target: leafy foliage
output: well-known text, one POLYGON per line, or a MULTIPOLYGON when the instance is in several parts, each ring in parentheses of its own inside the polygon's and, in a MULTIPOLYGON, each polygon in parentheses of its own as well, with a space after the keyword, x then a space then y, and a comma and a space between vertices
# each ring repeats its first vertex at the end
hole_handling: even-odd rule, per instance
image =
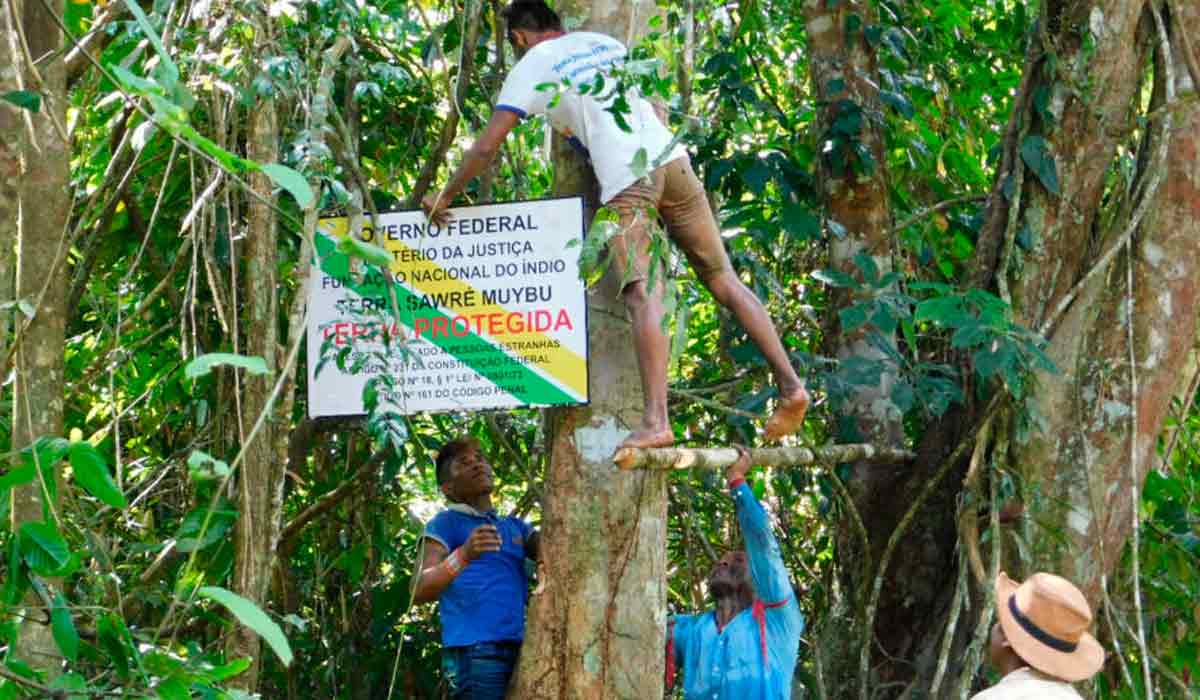
MULTIPOLYGON (((439 444, 466 432, 479 438, 495 463, 501 508, 535 518, 547 456, 542 415, 532 412, 403 417, 398 409, 402 376, 380 375, 367 384, 363 419, 309 421, 303 377, 309 365, 360 368, 398 350, 385 332, 377 349, 358 355, 327 342, 315 358, 303 348, 291 413, 277 417, 289 434, 277 568, 265 610, 231 593, 238 508, 229 488, 254 417, 242 412, 245 381, 267 370, 264 358, 245 355, 245 338, 270 326, 288 330, 308 260, 302 259, 305 214, 365 216, 406 202, 436 146, 463 51, 481 68, 466 88, 459 136, 481 129, 508 64, 489 3, 479 44, 464 47, 461 5, 445 2, 219 4, 188 14, 180 5, 126 1, 128 14, 101 27, 97 5, 69 2, 66 20, 76 39, 93 29, 111 39, 71 87, 71 275, 79 294, 68 314, 64 431, 29 445, 12 444, 11 424, 0 418, 0 443, 15 455, 0 479, 0 511, 9 516, 13 489, 36 488, 49 497, 41 519, 0 530, 1 640, 8 650, 22 632, 16 608, 31 594, 50 602, 51 632, 67 663, 52 688, 164 698, 242 698, 236 681, 250 662, 224 653, 229 614, 267 640, 261 697, 439 697, 439 635, 432 609, 411 606, 410 581, 424 521, 442 506, 431 463, 439 444), (247 319, 244 300, 264 276, 245 262, 249 177, 264 174, 284 195, 273 202, 283 236, 275 260, 277 317, 247 319), (256 163, 246 155, 248 118, 264 109, 278 110, 280 162, 256 163), (335 66, 322 57, 341 36, 352 46, 335 66)), ((951 0, 878 3, 878 22, 855 17, 840 30, 877 50, 880 109, 854 103, 834 84, 836 118, 822 125, 810 84, 803 3, 766 0, 737 6, 707 2, 667 4, 623 71, 588 84, 544 86, 611 96, 611 118, 624 124, 631 90, 661 98, 716 207, 734 267, 769 309, 793 361, 821 396, 801 440, 820 444, 840 432, 831 416, 856 387, 877 385, 886 370, 911 443, 952 407, 1002 390, 1027 399, 1033 375, 1055 371, 1038 336, 1016 325, 1003 301, 967 280, 1032 22, 1027 2, 951 0), (829 269, 824 250, 851 234, 822 211, 817 166, 852 175, 887 166, 897 227, 891 273, 862 255, 853 274, 829 269), (830 355, 830 333, 864 330, 879 360, 840 361, 830 355), (875 162, 860 140, 870 124, 886 132, 885 162, 875 162), (833 315, 837 293, 854 301, 833 315)), ((774 393, 764 360, 744 331, 720 311, 661 235, 655 238, 654 276, 671 274, 672 418, 684 442, 750 443, 774 393)), ((1200 642, 1196 414, 1189 396, 1177 424, 1183 436, 1168 466, 1146 480, 1142 565, 1152 649, 1166 667, 1192 684, 1200 642)), ((844 470, 755 473, 754 492, 769 501, 801 602, 813 627, 829 621, 845 488, 853 475, 844 470)), ((716 474, 671 476, 668 600, 672 609, 700 609, 708 568, 737 528, 716 474)), ((469 200, 546 197, 553 187, 544 129, 524 122, 505 146, 493 174, 471 185, 469 200)), ((584 279, 594 281, 614 264, 603 245, 615 232, 615 218, 602 212, 582 242, 584 279)), ((1049 193, 1063 185, 1048 140, 1033 133, 1020 146, 1021 161, 1049 193)), ((387 252, 349 236, 342 251, 372 265, 388 264, 387 252)), ((3 92, 0 99, 34 117, 42 96, 29 90, 3 92)), ((0 295, 4 318, 32 317, 32 301, 0 295)), ((815 684, 813 649, 803 646, 798 678, 815 684)), ((7 670, 28 680, 47 680, 9 653, 7 670)), ((634 168, 651 171, 662 154, 641 152, 634 168)), ((10 678, 0 682, 0 698, 29 690, 10 678)), ((1111 687, 1104 697, 1134 697, 1135 690, 1111 687)), ((281 357, 300 339, 281 335, 281 357)))

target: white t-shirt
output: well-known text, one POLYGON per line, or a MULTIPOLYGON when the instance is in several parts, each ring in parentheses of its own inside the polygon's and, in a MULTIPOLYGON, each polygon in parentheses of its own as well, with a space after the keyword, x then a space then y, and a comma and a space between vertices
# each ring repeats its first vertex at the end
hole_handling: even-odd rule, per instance
MULTIPOLYGON (((512 111, 522 117, 545 113, 553 128, 588 155, 601 188, 601 203, 607 202, 637 179, 630 166, 640 149, 646 148, 648 170, 687 154, 680 143, 664 155, 673 140, 672 134, 657 118, 650 103, 639 95, 626 93, 631 113, 624 116, 632 132, 623 131, 607 108, 612 103, 613 97, 604 102, 579 93, 580 88, 591 84, 598 72, 625 61, 627 51, 624 45, 609 36, 591 32, 574 32, 536 44, 510 71, 497 99, 496 109, 512 111), (537 90, 537 85, 554 83, 558 89, 537 90), (557 93, 557 103, 549 106, 557 93), (571 86, 562 85, 565 78, 571 86)), ((599 95, 612 94, 615 83, 609 80, 599 95)))

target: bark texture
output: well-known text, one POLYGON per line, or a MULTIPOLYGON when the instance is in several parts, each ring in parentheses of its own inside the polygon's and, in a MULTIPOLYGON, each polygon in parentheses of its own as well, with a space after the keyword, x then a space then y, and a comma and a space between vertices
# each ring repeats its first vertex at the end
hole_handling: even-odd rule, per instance
MULTIPOLYGON (((1049 352, 1064 372, 1040 377, 1037 407, 1047 424, 1045 430, 1014 450, 1012 462, 1028 480, 1027 498, 1032 521, 1054 523, 1065 537, 1036 538, 1033 567, 1054 569, 1078 582, 1095 605, 1101 598, 1101 574, 1112 574, 1132 529, 1134 502, 1146 473, 1155 466, 1157 441, 1172 400, 1189 378, 1183 373, 1196 336, 1200 239, 1200 111, 1194 99, 1196 88, 1187 69, 1185 37, 1200 33, 1200 7, 1177 2, 1175 16, 1167 16, 1175 97, 1183 106, 1173 110, 1170 130, 1152 127, 1143 143, 1139 184, 1150 182, 1157 173, 1162 182, 1127 247, 1083 285, 1052 332, 1049 352)), ((1060 202, 1032 188, 1023 215, 1043 234, 1025 270, 1039 279, 1021 279, 1020 304, 1014 293, 1014 306, 1027 320, 1038 321, 1120 241, 1137 204, 1135 191, 1110 225, 1098 229, 1092 223, 1101 207, 1101 172, 1092 159, 1108 164, 1116 155, 1113 134, 1132 124, 1130 109, 1146 53, 1160 44, 1152 20, 1132 7, 1100 5, 1107 18, 1096 59, 1103 74, 1092 81, 1096 97, 1086 105, 1064 97, 1059 142, 1062 171, 1075 174, 1060 202), (1068 248, 1087 251, 1086 255, 1065 256, 1068 248)), ((1167 72, 1161 52, 1155 66, 1155 104, 1165 105, 1167 72)))
MULTIPOLYGON (((589 296, 590 406, 554 411, 550 416, 551 461, 546 479, 546 500, 543 505, 542 548, 538 587, 531 597, 521 662, 508 697, 611 700, 661 697, 663 687, 667 493, 664 472, 619 472, 610 460, 616 447, 641 417, 641 387, 616 280, 609 274, 589 296)), ((653 3, 596 2, 558 3, 565 19, 587 17, 584 27, 629 41, 645 28, 653 3)), ((589 167, 561 139, 555 138, 556 194, 586 194, 593 213, 597 188, 589 167)))
MULTIPOLYGON (((894 682, 926 690, 939 660, 949 671, 937 697, 957 697, 977 685, 982 638, 993 609, 988 584, 971 586, 961 618, 953 598, 956 547, 965 546, 979 571, 1003 568, 1018 579, 1038 570, 1056 571, 1078 583, 1098 610, 1103 573, 1112 574, 1131 533, 1140 484, 1156 459, 1156 443, 1171 401, 1188 378, 1183 371, 1196 336, 1197 256, 1200 251, 1200 170, 1196 163, 1200 118, 1194 101, 1179 102, 1166 126, 1168 65, 1161 50, 1150 71, 1146 70, 1160 42, 1148 4, 1123 0, 1047 4, 1030 37, 1031 45, 988 215, 977 246, 977 268, 993 273, 978 281, 1012 303, 1014 322, 1046 334, 1046 350, 1061 372, 1037 374, 1026 403, 1005 398, 993 430, 979 430, 977 449, 963 451, 904 538, 887 577, 903 581, 904 605, 889 606, 888 584, 880 599, 874 634, 886 655, 873 656, 871 686, 894 682), (1020 504, 1014 524, 1027 548, 994 529, 1004 548, 980 554, 977 540, 959 542, 952 522, 961 476, 970 464, 992 480, 1000 479, 1000 469, 1017 477, 1020 504), (1053 158, 1054 182, 1021 152, 1031 136, 1044 139, 1053 158), (1111 175, 1122 146, 1139 152, 1136 177, 1128 185, 1111 175), (1150 128, 1138 130, 1143 85, 1151 75, 1155 81, 1150 128), (921 578, 912 567, 920 561, 941 562, 941 569, 921 578), (958 624, 953 640, 941 646, 947 615, 958 624), (1048 93, 1045 109, 1034 107, 1031 94, 1048 93), (1136 221, 1145 191, 1150 191, 1145 220, 1136 221), (1023 228, 1029 245, 1014 243, 1023 228)), ((985 412, 968 405, 929 430, 911 477, 888 493, 905 507, 963 435, 972 442, 985 412)), ((1176 99, 1196 91, 1188 75, 1184 38, 1200 31, 1196 8, 1189 6, 1166 18, 1176 99)), ((986 502, 973 499, 964 512, 968 521, 992 514, 986 502)))
MULTIPOLYGON (((864 283, 857 290, 833 289, 827 327, 830 350, 843 364, 850 360, 877 363, 882 369, 878 384, 852 386, 831 396, 838 422, 836 433, 838 443, 867 443, 883 449, 902 447, 904 438, 902 415, 891 396, 898 367, 879 344, 897 345, 894 334, 886 334, 870 323, 851 329, 841 327, 839 311, 878 294, 895 291, 893 287, 874 288, 868 283, 857 257, 869 257, 881 277, 893 271, 892 224, 884 135, 881 128, 884 108, 878 97, 879 78, 876 51, 848 18, 857 16, 859 28, 875 23, 876 11, 870 3, 858 1, 831 3, 821 0, 805 0, 804 13, 808 37, 812 90, 818 101, 817 152, 822 154, 818 169, 829 240, 829 265, 864 283)), ((859 653, 878 635, 885 649, 899 656, 913 644, 912 622, 927 615, 923 606, 937 591, 947 563, 939 557, 925 556, 935 550, 919 548, 897 565, 906 568, 899 578, 888 574, 878 607, 879 624, 867 635, 867 594, 888 541, 912 499, 896 497, 896 489, 919 468, 904 461, 856 460, 848 490, 853 502, 844 505, 862 515, 844 514, 839 536, 841 590, 846 591, 843 613, 856 619, 855 626, 829 625, 817 631, 822 662, 830 667, 830 693, 847 698, 868 680, 860 677, 860 664, 870 658, 859 653), (897 579, 926 582, 917 586, 894 584, 897 579)), ((914 538, 936 537, 944 533, 921 531, 914 538)), ((905 483, 919 487, 919 480, 909 479, 905 483)))
MULTIPOLYGON (((42 99, 39 112, 20 115, 25 125, 14 130, 0 132, 0 139, 16 138, 19 166, 16 184, 18 205, 15 298, 28 300, 37 310, 32 320, 19 315, 20 336, 13 338, 15 355, 12 418, 12 448, 22 449, 41 436, 63 436, 63 403, 66 275, 64 269, 67 215, 70 210, 68 146, 52 121, 65 122, 66 89, 64 65, 58 53, 62 36, 50 12, 61 14, 62 0, 52 0, 44 6, 41 2, 13 2, 12 26, 20 26, 31 56, 50 56, 34 70, 19 48, 19 37, 9 37, 21 89, 39 91, 42 99)), ((40 597, 31 591, 27 597, 27 611, 14 654, 34 667, 55 675, 61 656, 50 632, 48 613, 40 597)), ((41 481, 12 489, 11 523, 15 532, 23 522, 51 520, 53 506, 41 481)), ((12 168, 11 146, 0 147, 0 168, 12 168)), ((59 481, 58 468, 44 470, 46 480, 59 481)), ((7 107, 0 107, 11 121, 12 111, 7 107)), ((45 581, 52 590, 58 582, 45 581)))
MULTIPOLYGON (((250 178, 250 185, 261 198, 250 198, 247 203, 247 232, 244 251, 243 310, 242 322, 247 354, 264 358, 269 371, 266 375, 244 376, 243 422, 240 428, 240 441, 245 444, 258 417, 265 411, 270 414, 253 441, 247 445, 238 480, 238 518, 234 536, 236 554, 233 587, 236 592, 264 608, 270 583, 280 516, 274 495, 281 486, 285 462, 278 458, 276 433, 287 428, 276 419, 270 401, 273 386, 278 377, 279 313, 277 268, 278 230, 276 215, 269 203, 274 201, 274 184, 266 175, 256 171, 250 178)), ((260 163, 278 162, 278 119, 274 100, 263 98, 251 115, 247 147, 248 158, 260 163)), ((259 637, 247 627, 237 626, 228 644, 231 657, 251 657, 253 665, 237 678, 240 686, 249 689, 256 688, 261 665, 259 637)))

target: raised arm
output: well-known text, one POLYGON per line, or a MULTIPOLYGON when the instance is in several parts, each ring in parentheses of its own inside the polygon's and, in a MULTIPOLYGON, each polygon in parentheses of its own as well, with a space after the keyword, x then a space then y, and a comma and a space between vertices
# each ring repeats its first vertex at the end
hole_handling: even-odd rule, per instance
POLYGON ((518 123, 520 117, 512 111, 497 109, 493 113, 485 129, 467 151, 448 182, 439 193, 426 195, 422 202, 422 207, 430 219, 440 226, 445 224, 448 219, 447 208, 472 180, 487 168, 496 155, 507 136, 518 123))
POLYGON ((750 468, 749 453, 739 445, 740 459, 729 467, 726 473, 735 503, 740 527, 745 541, 751 576, 755 586, 757 596, 768 605, 787 601, 793 594, 787 571, 783 563, 778 543, 771 530, 766 512, 746 483, 745 476, 750 468))

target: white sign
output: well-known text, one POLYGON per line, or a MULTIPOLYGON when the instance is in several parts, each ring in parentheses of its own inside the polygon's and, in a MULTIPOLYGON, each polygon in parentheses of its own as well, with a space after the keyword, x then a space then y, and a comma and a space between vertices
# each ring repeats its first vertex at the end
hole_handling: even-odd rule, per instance
POLYGON ((308 353, 310 417, 364 414, 363 389, 372 377, 387 375, 392 381, 377 383, 375 394, 402 413, 587 403, 587 339, 585 289, 578 273, 579 244, 583 233, 583 203, 578 197, 451 209, 453 218, 444 228, 431 224, 420 210, 381 214, 375 227, 365 223, 360 239, 392 254, 391 280, 350 254, 348 218, 322 220, 316 242, 317 254, 310 282, 308 353))

